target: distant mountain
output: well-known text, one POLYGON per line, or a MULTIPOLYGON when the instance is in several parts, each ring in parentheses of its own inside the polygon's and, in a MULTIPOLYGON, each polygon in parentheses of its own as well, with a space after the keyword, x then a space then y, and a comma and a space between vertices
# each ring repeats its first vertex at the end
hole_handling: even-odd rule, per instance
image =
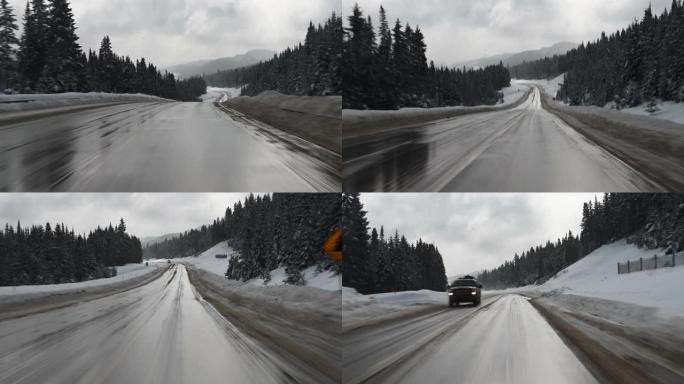
POLYGON ((176 237, 181 234, 179 233, 170 233, 165 235, 157 236, 150 236, 141 238, 140 240, 143 248, 155 243, 159 243, 172 238, 176 237))
POLYGON ((189 63, 181 64, 168 67, 167 70, 179 75, 183 78, 187 78, 193 76, 214 73, 219 70, 228 70, 253 65, 272 58, 275 52, 268 50, 259 49, 255 50, 251 50, 244 54, 231 57, 227 57, 211 60, 201 60, 189 63))
POLYGON ((530 50, 517 53, 506 53, 456 64, 455 67, 460 67, 464 66, 469 67, 484 67, 490 65, 494 65, 503 62, 504 66, 512 66, 520 64, 524 61, 532 61, 541 59, 545 57, 551 57, 554 55, 558 55, 563 54, 570 50, 579 46, 577 43, 565 42, 561 42, 550 47, 546 47, 535 50, 530 50))

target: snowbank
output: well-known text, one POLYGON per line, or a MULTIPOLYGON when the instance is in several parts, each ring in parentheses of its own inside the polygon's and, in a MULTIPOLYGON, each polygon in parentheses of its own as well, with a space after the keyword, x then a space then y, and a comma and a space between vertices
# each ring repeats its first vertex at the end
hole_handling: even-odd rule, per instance
POLYGON ((339 139, 342 123, 341 118, 342 96, 298 96, 286 95, 273 91, 266 91, 254 97, 242 96, 224 100, 221 105, 239 112, 268 125, 299 137, 337 153, 341 152, 339 139))
POLYGON ((388 129, 398 128, 450 118, 473 113, 490 112, 517 106, 525 100, 530 88, 527 84, 512 84, 511 86, 503 89, 504 97, 504 103, 491 106, 475 106, 469 107, 461 106, 426 108, 404 108, 397 110, 356 110, 346 109, 342 110, 343 130, 343 137, 354 137, 388 129))
POLYGON ((530 86, 523 84, 512 83, 510 87, 502 89, 504 96, 504 102, 493 106, 481 105, 483 106, 458 106, 425 108, 402 108, 398 110, 360 110, 344 109, 342 112, 345 124, 355 122, 362 120, 383 119, 393 117, 431 117, 446 114, 457 111, 479 111, 480 108, 493 108, 511 105, 521 100, 528 90, 530 86))
POLYGON ((171 102, 172 100, 144 94, 116 94, 97 92, 89 93, 73 93, 51 94, 29 94, 7 95, 0 95, 0 113, 5 112, 31 111, 35 110, 71 106, 79 106, 93 104, 115 103, 138 102, 171 102))
MULTIPOLYGON (((224 277, 229 265, 229 260, 234 251, 228 244, 226 240, 217 244, 195 257, 180 258, 175 260, 192 265, 199 269, 224 277), (216 259, 216 254, 227 255, 227 259, 216 259)), ((307 286, 327 290, 339 290, 341 285, 341 275, 331 271, 326 271, 318 272, 317 267, 313 266, 302 271, 307 286)), ((248 281, 249 285, 264 286, 277 286, 286 285, 285 281, 287 277, 284 266, 270 272, 271 278, 266 284, 263 279, 253 279, 248 281)), ((151 262, 159 262, 166 263, 166 259, 159 260, 151 260, 151 262)))
MULTIPOLYGON (((626 108, 619 110, 621 112, 635 115, 648 116, 659 119, 674 122, 680 124, 684 124, 684 103, 678 103, 671 101, 661 102, 663 101, 657 103, 658 111, 651 113, 646 110, 646 104, 630 108, 626 108)), ((607 108, 611 108, 609 104, 607 108)))
POLYGON ((447 304, 447 297, 446 292, 440 292, 428 290, 410 291, 365 295, 358 293, 355 289, 347 287, 342 287, 342 322, 345 329, 353 328, 367 324, 371 322, 381 321, 387 319, 414 311, 429 310, 437 305, 446 308, 447 304))
POLYGON ((677 315, 684 316, 684 296, 681 291, 684 286, 684 266, 617 275, 617 263, 636 260, 640 258, 650 258, 655 255, 664 256, 663 251, 642 249, 622 241, 610 244, 605 245, 558 273, 555 277, 538 287, 538 291, 545 292, 571 294, 598 298, 635 304, 656 308, 666 315, 677 315))
POLYGON ((227 241, 223 241, 194 257, 187 257, 173 260, 190 264, 198 268, 215 274, 222 277, 224 276, 228 268, 230 256, 235 252, 228 244, 227 241), (216 255, 227 255, 226 259, 216 258, 216 255))
MULTIPOLYGON (((332 271, 324 271, 318 272, 317 267, 313 266, 302 271, 306 285, 307 286, 327 290, 331 290, 335 291, 340 289, 341 285, 341 275, 332 271)), ((286 285, 285 281, 287 278, 286 270, 283 266, 270 272, 271 280, 266 282, 261 278, 249 280, 248 283, 253 285, 264 286, 271 286, 286 285)))
POLYGON ((155 272, 156 267, 152 265, 148 267, 142 266, 138 264, 128 264, 127 266, 117 267, 117 276, 108 278, 90 280, 81 282, 71 283, 43 285, 7 286, 0 287, 0 296, 48 293, 67 293, 70 291, 78 291, 86 288, 90 288, 104 286, 117 282, 128 280, 155 272), (118 274, 119 269, 121 269, 121 274, 118 274))
POLYGON ((512 84, 523 85, 536 85, 540 87, 543 91, 551 97, 555 98, 560 87, 563 82, 565 74, 561 74, 555 78, 548 80, 542 79, 538 80, 516 79, 512 79, 512 84))
POLYGON ((207 87, 207 92, 199 98, 204 102, 223 102, 231 98, 234 98, 240 96, 241 90, 240 88, 229 88, 211 87, 207 87))

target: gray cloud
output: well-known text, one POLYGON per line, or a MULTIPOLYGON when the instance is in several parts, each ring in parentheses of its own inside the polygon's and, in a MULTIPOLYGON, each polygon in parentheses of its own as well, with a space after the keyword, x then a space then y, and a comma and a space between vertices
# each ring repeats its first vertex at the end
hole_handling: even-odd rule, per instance
POLYGON ((17 193, 0 193, 0 225, 7 223, 14 225, 19 221, 25 226, 58 222, 66 224, 70 228, 74 228, 77 233, 85 233, 94 228, 118 222, 120 218, 125 218, 129 232, 140 237, 151 236, 180 232, 212 222, 215 218, 223 216, 227 207, 244 198, 245 194, 224 194, 220 193, 204 194, 153 194, 65 193, 22 194, 17 193))
POLYGON ((533 246, 562 237, 569 229, 578 234, 583 202, 592 200, 596 194, 451 194, 447 193, 429 194, 362 194, 361 198, 367 212, 370 225, 378 228, 383 225, 387 233, 394 233, 395 228, 410 241, 414 242, 421 238, 436 245, 443 257, 448 276, 462 274, 496 266, 533 246))
MULTIPOLYGON (((540 48, 564 41, 579 42, 597 39, 602 31, 609 33, 628 26, 633 20, 641 18, 650 2, 655 12, 659 13, 670 6, 671 0, 499 0, 425 0, 421 1, 407 0, 357 0, 366 14, 370 14, 377 26, 379 6, 384 6, 392 23, 398 18, 414 26, 419 25, 425 34, 428 47, 428 58, 443 64, 451 64, 492 55, 540 48)), ((356 0, 343 0, 343 15, 348 16, 356 0)))
MULTIPOLYGON (((278 51, 303 41, 309 21, 321 24, 334 11, 340 14, 340 0, 114 0, 72 0, 71 4, 75 18, 81 45, 86 49, 98 49, 103 35, 110 35, 115 52, 135 58, 144 57, 159 66, 169 65, 202 59, 210 59, 240 54, 252 49, 262 48, 278 51)), ((25 7, 25 0, 9 0, 21 21, 25 7)))

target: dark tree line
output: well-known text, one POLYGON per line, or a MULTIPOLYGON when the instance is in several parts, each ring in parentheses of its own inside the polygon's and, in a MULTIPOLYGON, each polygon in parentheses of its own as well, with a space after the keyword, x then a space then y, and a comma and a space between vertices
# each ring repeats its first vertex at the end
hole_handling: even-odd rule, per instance
POLYGON ((251 195, 244 200, 227 209, 224 217, 216 220, 211 224, 145 248, 145 257, 164 258, 183 257, 196 255, 225 239, 236 252, 230 259, 226 276, 231 279, 244 280, 255 278, 270 279, 270 271, 285 266, 288 277, 286 281, 290 284, 304 284, 302 270, 315 265, 323 269, 338 268, 322 248, 325 241, 340 225, 340 194, 304 194, 276 193, 272 195, 251 195))
POLYGON ((8 92, 33 93, 90 92, 92 91, 115 93, 142 93, 184 101, 193 101, 206 92, 206 85, 202 78, 192 78, 185 80, 176 80, 174 75, 167 72, 161 73, 154 65, 146 63, 144 59, 133 61, 128 57, 117 56, 112 50, 110 38, 105 35, 98 53, 90 50, 86 56, 79 44, 72 12, 68 0, 32 0, 27 4, 24 17, 24 29, 21 39, 17 39, 15 33, 17 28, 11 7, 7 5, 6 0, 0 0, 0 86, 8 92))
POLYGON ((345 108, 360 109, 397 109, 403 107, 426 107, 491 104, 501 101, 503 97, 499 90, 510 85, 510 76, 508 70, 501 64, 479 69, 453 69, 445 67, 436 67, 433 62, 428 63, 426 56, 426 45, 420 28, 412 28, 409 24, 403 25, 398 19, 392 29, 389 25, 384 8, 380 7, 379 26, 377 34, 373 26, 371 16, 365 17, 357 3, 347 21, 349 26, 344 29, 343 52, 343 77, 344 81, 343 102, 345 108))
POLYGON ((565 79, 556 97, 573 105, 592 105, 603 106, 612 101, 617 108, 636 106, 646 102, 654 103, 654 99, 684 101, 684 4, 679 0, 673 0, 670 11, 666 10, 658 16, 653 14, 650 6, 646 10, 642 19, 623 29, 608 36, 604 33, 596 41, 583 44, 563 55, 523 64, 510 69, 514 77, 525 78, 551 78, 566 72, 565 79))
POLYGON ((275 55, 273 59, 251 66, 225 71, 220 71, 204 77, 209 84, 217 86, 230 87, 242 87, 242 96, 254 96, 266 90, 274 90, 284 94, 293 95, 310 95, 315 96, 340 95, 342 90, 341 75, 341 63, 342 19, 334 13, 323 25, 314 26, 311 22, 304 43, 288 49, 275 55))
POLYGON ((344 261, 342 268, 344 286, 355 288, 361 293, 366 294, 410 290, 428 289, 438 291, 444 290, 447 283, 445 269, 441 255, 435 246, 419 239, 416 243, 409 243, 407 239, 396 231, 393 235, 386 235, 382 226, 379 231, 374 227, 369 235, 368 221, 358 194, 342 194, 342 226, 344 239, 343 244, 344 261))
POLYGON ((48 284, 76 282, 111 276, 116 271, 108 268, 129 263, 140 263, 142 259, 142 249, 139 239, 128 234, 122 218, 120 224, 114 228, 111 224, 106 228, 98 228, 87 235, 77 235, 63 224, 56 224, 54 230, 48 222, 45 226, 36 225, 24 229, 19 222, 15 228, 6 224, 4 231, 0 232, 0 286, 48 284))
POLYGON ((575 236, 570 232, 561 239, 531 248, 494 269, 483 271, 477 278, 490 289, 496 289, 542 283, 562 270, 605 244, 625 238, 637 245, 651 248, 670 247, 677 251, 684 247, 684 194, 622 193, 604 194, 603 200, 585 203, 583 207, 580 236, 575 236))

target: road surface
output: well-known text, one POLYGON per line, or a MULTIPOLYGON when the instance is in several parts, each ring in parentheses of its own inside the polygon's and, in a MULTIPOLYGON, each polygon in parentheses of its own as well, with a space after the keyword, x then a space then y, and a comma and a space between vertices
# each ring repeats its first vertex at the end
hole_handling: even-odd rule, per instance
POLYGON ((113 105, 21 121, 0 122, 0 191, 159 192, 291 191, 295 192, 340 191, 340 155, 280 131, 252 123, 247 119, 233 118, 210 103, 161 103, 151 102, 113 105))
POLYGON ((620 192, 643 191, 658 191, 663 189, 650 179, 587 139, 554 115, 543 109, 538 88, 534 88, 527 100, 515 108, 500 111, 467 115, 408 128, 390 130, 362 137, 343 140, 343 181, 345 191, 403 191, 426 192, 450 191, 505 192, 611 191, 620 192))
POLYGON ((272 362, 278 360, 221 317, 196 294, 182 265, 177 265, 149 284, 118 294, 54 310, 0 322, 0 383, 280 383, 289 381, 272 362))
POLYGON ((545 320, 524 297, 517 295, 484 297, 480 307, 469 307, 447 308, 446 302, 443 310, 402 321, 394 321, 387 324, 358 329, 347 333, 344 340, 343 383, 371 382, 385 383, 472 383, 543 384, 547 383, 566 384, 595 384, 596 380, 575 356, 545 320))

